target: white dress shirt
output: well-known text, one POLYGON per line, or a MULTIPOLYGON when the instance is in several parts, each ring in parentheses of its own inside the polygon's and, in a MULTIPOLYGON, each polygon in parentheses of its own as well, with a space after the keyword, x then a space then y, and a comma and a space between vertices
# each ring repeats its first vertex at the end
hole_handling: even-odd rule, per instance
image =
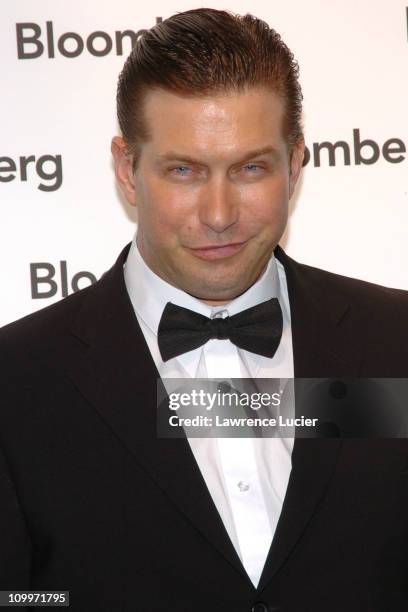
MULTIPOLYGON (((247 291, 224 306, 212 307, 164 281, 149 268, 143 259, 134 240, 131 246, 124 268, 125 283, 139 323, 161 378, 291 378, 294 374, 289 302, 284 268, 273 254, 264 273, 247 291), (209 317, 233 315, 274 297, 278 298, 283 313, 283 330, 281 342, 273 358, 264 357, 238 348, 228 340, 211 339, 203 346, 163 362, 157 343, 157 330, 162 313, 167 301, 209 317)), ((291 469, 292 438, 196 438, 189 437, 190 447, 227 532, 254 586, 258 584, 282 508, 291 469)))

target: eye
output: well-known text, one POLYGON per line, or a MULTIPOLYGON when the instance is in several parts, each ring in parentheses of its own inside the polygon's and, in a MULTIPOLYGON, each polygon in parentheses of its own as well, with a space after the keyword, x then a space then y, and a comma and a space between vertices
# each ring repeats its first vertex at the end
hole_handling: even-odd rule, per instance
POLYGON ((171 172, 179 176, 186 176, 190 170, 191 169, 185 166, 176 166, 178 167, 170 168, 171 172))
POLYGON ((262 168, 256 164, 251 163, 245 165, 244 168, 245 169, 249 170, 249 173, 252 173, 257 170, 261 170, 262 168))

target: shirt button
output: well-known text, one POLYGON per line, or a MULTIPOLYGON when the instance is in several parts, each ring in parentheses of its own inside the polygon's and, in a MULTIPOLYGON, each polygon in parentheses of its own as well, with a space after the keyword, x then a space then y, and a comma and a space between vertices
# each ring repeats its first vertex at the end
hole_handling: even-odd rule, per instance
MULTIPOLYGON (((217 388, 218 393, 222 395, 230 393, 234 391, 233 386, 232 388, 228 381, 222 381, 218 383, 217 388)), ((222 402, 221 405, 222 407, 222 402)), ((218 406, 220 405, 219 403, 218 406)))
POLYGON ((262 602, 257 602, 252 606, 251 611, 252 612, 277 612, 282 609, 280 607, 270 606, 262 602))
POLYGON ((217 312, 211 315, 212 320, 213 319, 216 318, 224 318, 224 313, 226 318, 228 315, 228 310, 224 309, 222 310, 217 312))
POLYGON ((239 489, 241 492, 245 492, 249 490, 250 488, 250 484, 245 481, 239 481, 237 485, 239 489))
POLYGON ((268 612, 268 608, 265 603, 259 602, 253 605, 251 609, 251 612, 268 612))

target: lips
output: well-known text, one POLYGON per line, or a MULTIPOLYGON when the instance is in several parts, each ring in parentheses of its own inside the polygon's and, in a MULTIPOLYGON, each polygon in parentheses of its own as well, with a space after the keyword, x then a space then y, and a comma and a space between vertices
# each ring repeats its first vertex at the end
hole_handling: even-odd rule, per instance
POLYGON ((193 254, 197 257, 201 259, 208 260, 213 260, 226 258, 231 256, 239 252, 245 247, 246 241, 239 243, 232 243, 227 245, 221 246, 213 246, 203 247, 195 249, 190 249, 193 254))

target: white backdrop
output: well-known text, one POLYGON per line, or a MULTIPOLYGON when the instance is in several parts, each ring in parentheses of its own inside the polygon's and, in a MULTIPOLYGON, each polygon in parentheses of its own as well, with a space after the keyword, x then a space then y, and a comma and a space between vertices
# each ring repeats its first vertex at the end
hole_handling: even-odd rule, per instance
MULTIPOLYGON (((1 244, 0 270, 2 291, 0 325, 48 305, 74 290, 85 286, 111 266, 122 247, 131 239, 135 231, 134 212, 121 201, 115 186, 110 153, 110 139, 117 131, 115 100, 117 78, 131 45, 130 36, 123 36, 123 55, 116 42, 126 30, 139 31, 178 11, 201 6, 194 0, 151 1, 142 7, 134 1, 69 0, 20 0, 3 7, 0 31, 2 73, 0 160, 1 244), (53 284, 35 281, 39 276, 52 276, 53 284)), ((268 21, 282 36, 299 60, 304 98, 305 135, 310 156, 291 207, 291 218, 282 245, 291 256, 305 263, 388 286, 408 289, 407 103, 408 97, 408 0, 308 0, 265 1, 213 0, 209 6, 241 13, 250 12, 268 21), (330 158, 329 147, 340 141, 344 142, 333 150, 330 158)))

